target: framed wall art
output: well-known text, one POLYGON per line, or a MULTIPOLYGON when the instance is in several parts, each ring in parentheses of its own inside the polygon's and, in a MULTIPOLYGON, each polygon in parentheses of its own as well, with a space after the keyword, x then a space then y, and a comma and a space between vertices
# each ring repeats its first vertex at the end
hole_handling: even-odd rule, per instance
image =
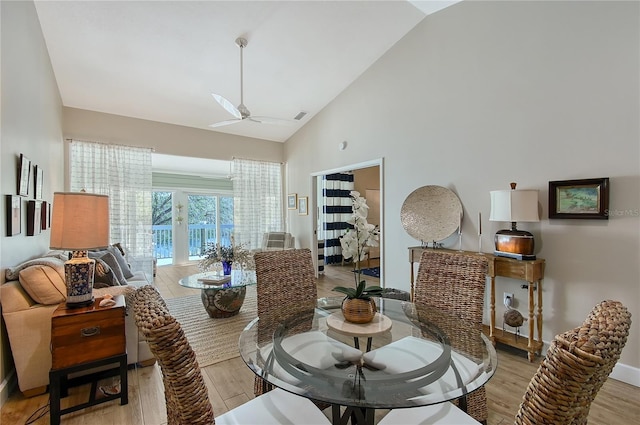
POLYGON ((29 191, 29 183, 31 166, 31 162, 25 155, 21 154, 20 155, 18 173, 18 183, 17 194, 20 196, 27 196, 29 191))
POLYGON ((608 219, 609 197, 609 177, 604 178, 598 178, 574 180, 552 181, 549 182, 549 219, 608 219))
POLYGON ((27 236, 34 236, 41 233, 42 228, 41 221, 42 215, 41 210, 42 206, 42 202, 37 200, 29 200, 27 203, 27 236))
POLYGON ((297 194, 293 193, 294 194, 288 194, 287 199, 287 207, 289 210, 293 210, 297 209, 297 194))
POLYGON ((41 229, 43 230, 47 230, 50 226, 50 219, 49 221, 51 204, 45 201, 43 201, 41 205, 41 229))
POLYGON ((21 233, 21 209, 22 197, 15 195, 5 195, 6 219, 6 230, 7 236, 13 236, 17 235, 21 233))
POLYGON ((302 197, 298 198, 298 214, 301 215, 308 215, 308 197, 302 197))
POLYGON ((35 165, 34 168, 34 199, 40 200, 43 196, 42 197, 43 185, 43 173, 42 168, 38 167, 40 166, 35 165))

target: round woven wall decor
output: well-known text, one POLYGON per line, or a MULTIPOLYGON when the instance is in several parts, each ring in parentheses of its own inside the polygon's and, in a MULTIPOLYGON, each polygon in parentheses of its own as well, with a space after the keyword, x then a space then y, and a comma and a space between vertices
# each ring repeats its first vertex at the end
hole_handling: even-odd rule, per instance
POLYGON ((449 189, 441 186, 430 185, 421 187, 413 191, 405 200, 401 209, 401 219, 402 225, 409 235, 425 243, 446 239, 458 229, 461 221, 463 208, 460 201, 456 194, 449 189))

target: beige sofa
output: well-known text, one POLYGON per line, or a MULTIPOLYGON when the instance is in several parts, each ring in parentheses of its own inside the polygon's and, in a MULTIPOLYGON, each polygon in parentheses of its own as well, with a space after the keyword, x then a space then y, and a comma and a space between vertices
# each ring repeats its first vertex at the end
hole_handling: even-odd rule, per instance
MULTIPOLYGON (((64 261, 59 257, 52 256, 33 259, 17 267, 6 270, 6 282, 0 286, 0 301, 2 305, 2 315, 5 322, 16 370, 20 391, 28 397, 44 393, 49 382, 49 373, 51 366, 50 338, 51 334, 51 317, 53 312, 64 299, 66 294, 64 283, 64 261)), ((132 314, 127 312, 125 326, 128 363, 146 366, 155 362, 154 358, 144 340, 140 337, 132 314)), ((107 293, 114 295, 123 294, 151 281, 141 272, 137 272, 127 279, 126 285, 108 286, 94 290, 94 297, 100 297, 107 293)))

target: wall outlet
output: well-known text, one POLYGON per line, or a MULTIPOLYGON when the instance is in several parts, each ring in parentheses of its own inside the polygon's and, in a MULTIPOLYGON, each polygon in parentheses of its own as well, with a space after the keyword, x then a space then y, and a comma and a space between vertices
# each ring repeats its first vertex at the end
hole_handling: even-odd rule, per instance
POLYGON ((504 292, 503 295, 503 304, 507 307, 511 307, 515 304, 515 300, 514 295, 515 294, 511 293, 504 292))

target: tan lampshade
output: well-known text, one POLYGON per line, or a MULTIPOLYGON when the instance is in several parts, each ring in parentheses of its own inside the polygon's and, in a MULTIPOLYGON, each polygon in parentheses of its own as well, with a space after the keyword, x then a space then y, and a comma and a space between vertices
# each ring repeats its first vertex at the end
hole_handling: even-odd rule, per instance
POLYGON ((108 247, 109 243, 109 196, 82 192, 56 192, 54 194, 51 224, 50 249, 56 249, 78 251, 108 247))
POLYGON ((491 210, 489 220, 492 221, 515 222, 539 222, 538 207, 538 190, 499 190, 497 191, 491 191, 491 210))

